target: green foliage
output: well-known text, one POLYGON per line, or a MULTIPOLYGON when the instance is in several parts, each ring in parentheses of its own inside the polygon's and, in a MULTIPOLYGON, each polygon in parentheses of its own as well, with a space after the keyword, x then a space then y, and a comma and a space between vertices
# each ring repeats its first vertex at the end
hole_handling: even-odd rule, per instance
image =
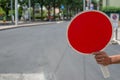
POLYGON ((104 9, 103 7, 101 11, 105 12, 106 13, 120 13, 120 7, 104 7, 104 9))
POLYGON ((4 14, 6 14, 4 10, 0 7, 0 20, 6 20, 6 15, 4 14))
MULTIPOLYGON (((62 4, 63 6, 64 4, 64 8, 66 9, 63 9, 67 11, 63 12, 66 14, 64 15, 70 16, 74 15, 77 11, 77 10, 82 11, 83 7, 82 9, 83 5, 83 0, 31 0, 31 5, 32 9, 31 12, 31 16, 34 20, 34 17, 42 17, 40 18, 45 17, 49 14, 48 13, 42 10, 41 10, 39 14, 36 14, 35 11, 35 4, 38 3, 40 4, 40 8, 41 7, 45 6, 47 8, 48 12, 52 9, 50 8, 55 8, 53 9, 58 8, 60 9, 62 4)), ((11 15, 12 14, 14 14, 14 10, 12 11, 10 9, 10 4, 11 6, 10 1, 12 0, 0 0, 0 5, 4 11, 7 17, 11 15)), ((27 5, 28 7, 29 0, 21 0, 23 1, 19 0, 18 1, 19 5, 20 3, 20 8, 18 9, 19 13, 18 11, 19 15, 19 18, 22 14, 23 10, 21 7, 24 5, 27 5)), ((54 10, 53 13, 54 17, 59 16, 58 14, 55 14, 54 10)), ((13 5, 16 3, 15 2, 15 1, 13 0, 13 5)), ((14 6, 15 7, 14 5, 13 7, 13 9, 15 9, 14 6)))
POLYGON ((0 7, 0 16, 5 15, 5 11, 0 7))
POLYGON ((35 18, 38 19, 45 19, 47 16, 47 11, 45 10, 44 9, 42 13, 43 15, 41 17, 41 12, 40 11, 37 13, 35 13, 35 18))
POLYGON ((3 21, 6 21, 6 16, 3 16, 3 21))
POLYGON ((9 2, 9 0, 0 0, 0 2, 1 4, 5 2, 9 2))
POLYGON ((23 11, 22 7, 19 7, 18 11, 19 15, 20 18, 22 15, 22 9, 23 11))
POLYGON ((15 10, 9 10, 9 15, 7 16, 15 15, 15 10))

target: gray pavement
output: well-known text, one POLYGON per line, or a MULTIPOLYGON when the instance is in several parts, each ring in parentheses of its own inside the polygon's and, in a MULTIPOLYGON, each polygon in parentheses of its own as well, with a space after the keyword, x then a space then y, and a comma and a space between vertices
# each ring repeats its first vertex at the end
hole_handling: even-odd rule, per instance
MULTIPOLYGON (((104 78, 98 64, 95 61, 92 55, 85 55, 79 54, 74 51, 69 47, 66 36, 66 32, 67 26, 70 22, 55 22, 54 24, 40 25, 33 26, 29 27, 24 26, 20 28, 9 29, 0 31, 0 80, 119 80, 120 76, 120 65, 114 65, 108 66, 110 73, 110 78, 106 79, 104 79, 104 78)), ((106 47, 105 51, 109 53, 109 55, 119 54, 120 52, 120 45, 118 44, 110 44, 106 47)), ((120 39, 120 36, 118 36, 118 39, 120 39)))

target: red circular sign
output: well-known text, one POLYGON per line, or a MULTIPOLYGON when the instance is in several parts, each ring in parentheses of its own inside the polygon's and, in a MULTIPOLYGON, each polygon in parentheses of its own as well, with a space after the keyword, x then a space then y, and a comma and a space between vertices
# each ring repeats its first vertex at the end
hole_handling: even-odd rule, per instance
POLYGON ((87 54, 92 54, 92 52, 96 52, 101 50, 102 49, 107 45, 111 38, 112 34, 112 25, 108 17, 103 13, 99 11, 91 10, 93 11, 86 11, 79 14, 71 21, 68 27, 67 32, 68 41, 70 45, 70 47, 71 45, 73 49, 74 48, 77 52, 87 54))

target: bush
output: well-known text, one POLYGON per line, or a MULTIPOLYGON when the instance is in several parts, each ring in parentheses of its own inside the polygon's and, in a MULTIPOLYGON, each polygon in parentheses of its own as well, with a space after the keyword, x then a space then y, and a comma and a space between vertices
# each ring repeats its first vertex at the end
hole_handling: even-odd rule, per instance
POLYGON ((104 9, 103 7, 101 11, 105 12, 106 13, 120 13, 120 7, 104 7, 104 9))
POLYGON ((0 7, 0 16, 1 16, 5 15, 5 11, 0 7))
MULTIPOLYGON (((108 15, 110 18, 110 14, 113 13, 118 13, 120 15, 120 7, 106 7, 102 8, 101 12, 102 11, 108 15)), ((119 21, 120 19, 120 18, 119 16, 119 21)))
POLYGON ((41 12, 39 10, 39 13, 35 13, 35 18, 38 19, 44 20, 47 16, 47 11, 45 10, 44 9, 41 17, 41 12))
POLYGON ((4 18, 6 13, 5 12, 0 6, 0 20, 6 19, 4 18))

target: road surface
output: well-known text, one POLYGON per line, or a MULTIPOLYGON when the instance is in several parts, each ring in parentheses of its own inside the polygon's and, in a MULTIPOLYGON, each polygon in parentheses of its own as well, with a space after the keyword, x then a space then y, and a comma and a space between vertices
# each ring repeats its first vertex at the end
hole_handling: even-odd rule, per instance
MULTIPOLYGON (((68 80, 119 80, 120 78, 120 65, 113 65, 109 66, 110 76, 110 78, 106 79, 104 79, 99 66, 95 61, 93 55, 84 55, 76 53, 76 52, 69 47, 66 36, 66 32, 67 26, 70 22, 61 22, 63 23, 59 23, 42 25, 28 27, 24 27, 0 31, 0 80, 18 80, 19 77, 20 79, 21 80, 68 80)), ((116 45, 109 44, 105 50, 110 54, 108 55, 119 54, 120 52, 120 45, 116 44, 116 45)))

